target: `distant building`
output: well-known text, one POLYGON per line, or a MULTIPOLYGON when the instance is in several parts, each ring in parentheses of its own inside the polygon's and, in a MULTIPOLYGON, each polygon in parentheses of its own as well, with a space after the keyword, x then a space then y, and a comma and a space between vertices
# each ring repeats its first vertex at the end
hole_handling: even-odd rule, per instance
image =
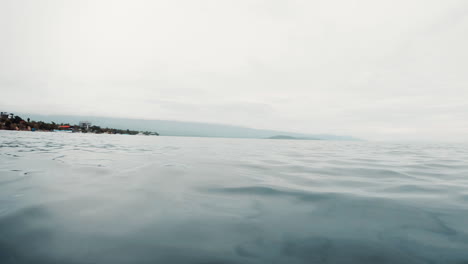
POLYGON ((14 115, 13 113, 4 112, 0 112, 0 118, 7 118, 11 119, 15 116, 14 115))
POLYGON ((81 121, 80 120, 79 125, 81 129, 89 130, 90 126, 91 128, 92 123, 88 121, 81 121))

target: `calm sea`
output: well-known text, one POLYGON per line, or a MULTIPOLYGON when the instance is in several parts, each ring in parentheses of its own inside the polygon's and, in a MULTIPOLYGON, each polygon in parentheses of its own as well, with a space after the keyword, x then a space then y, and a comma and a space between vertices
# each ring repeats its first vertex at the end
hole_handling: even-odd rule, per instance
POLYGON ((32 263, 36 264, 55 263, 87 264, 152 263, 292 263, 468 263, 468 145, 391 143, 196 138, 18 132, 0 131, 0 264, 32 263))

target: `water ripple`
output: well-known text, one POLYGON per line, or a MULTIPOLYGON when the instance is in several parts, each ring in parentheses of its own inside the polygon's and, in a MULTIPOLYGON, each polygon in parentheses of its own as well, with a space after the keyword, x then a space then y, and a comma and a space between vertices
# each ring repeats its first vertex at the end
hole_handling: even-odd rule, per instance
POLYGON ((0 264, 40 263, 101 263, 245 263, 249 264, 280 263, 304 264, 309 263, 404 263, 457 264, 468 263, 468 152, 467 145, 441 144, 411 144, 356 142, 291 141, 96 135, 0 131, 0 264))

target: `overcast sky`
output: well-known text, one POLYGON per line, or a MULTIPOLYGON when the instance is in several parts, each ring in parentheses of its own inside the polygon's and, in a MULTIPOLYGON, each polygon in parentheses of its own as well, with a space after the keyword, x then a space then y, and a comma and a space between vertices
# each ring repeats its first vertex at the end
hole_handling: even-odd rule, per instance
POLYGON ((210 122, 299 132, 344 134, 374 140, 468 140, 468 1, 442 0, 360 0, 324 1, 264 0, 158 1, 80 0, 72 1, 0 0, 0 106, 2 111, 48 114, 86 115, 210 122))

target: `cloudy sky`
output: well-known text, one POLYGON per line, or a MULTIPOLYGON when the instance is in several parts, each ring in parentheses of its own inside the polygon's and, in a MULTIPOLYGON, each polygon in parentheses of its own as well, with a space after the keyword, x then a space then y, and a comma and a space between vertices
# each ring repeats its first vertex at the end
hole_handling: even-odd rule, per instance
POLYGON ((299 132, 344 134, 375 140, 468 140, 468 0, 394 0, 390 1, 360 0, 324 1, 302 0, 174 0, 160 1, 80 0, 72 1, 0 0, 0 106, 2 111, 48 114, 86 115, 210 122, 299 132))

